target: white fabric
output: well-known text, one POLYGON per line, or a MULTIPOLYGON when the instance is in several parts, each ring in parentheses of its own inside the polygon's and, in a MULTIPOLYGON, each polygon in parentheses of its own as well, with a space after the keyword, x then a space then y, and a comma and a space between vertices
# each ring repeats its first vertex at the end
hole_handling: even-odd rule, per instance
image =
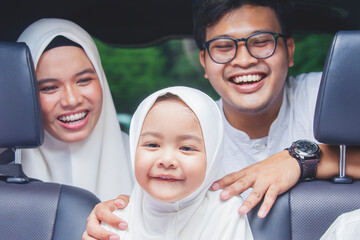
POLYGON ((140 104, 132 119, 130 130, 130 149, 132 166, 134 166, 136 148, 144 119, 146 115, 157 98, 165 93, 169 92, 178 96, 191 108, 196 115, 200 123, 202 130, 204 139, 207 158, 207 167, 205 180, 200 187, 188 196, 178 202, 170 203, 166 203, 160 202, 150 196, 136 183, 131 197, 129 205, 126 210, 116 210, 114 213, 127 221, 129 226, 127 231, 120 231, 104 223, 101 224, 107 229, 117 233, 122 240, 127 239, 151 239, 172 240, 181 239, 188 240, 193 239, 199 240, 203 239, 212 240, 252 239, 251 231, 246 216, 239 215, 236 210, 240 206, 241 201, 240 197, 234 197, 227 201, 221 201, 219 198, 219 191, 213 192, 208 190, 213 181, 222 176, 221 164, 223 145, 222 139, 223 133, 223 126, 220 112, 217 106, 212 99, 203 93, 197 90, 185 87, 173 87, 158 91, 147 98, 140 104))
POLYGON ((93 65, 95 69, 102 86, 103 94, 103 102, 101 115, 93 131, 88 138, 80 142, 72 143, 66 143, 53 138, 49 133, 45 132, 45 137, 44 144, 40 147, 36 149, 26 150, 22 150, 22 163, 25 173, 30 177, 39 179, 45 181, 50 181, 84 188, 96 194, 102 201, 112 199, 121 194, 130 194, 134 181, 131 175, 129 163, 128 140, 127 135, 121 132, 117 119, 114 104, 111 95, 107 80, 102 67, 100 57, 95 44, 90 35, 79 26, 69 21, 60 19, 42 19, 29 26, 19 37, 18 42, 25 42, 29 47, 36 67, 40 57, 47 45, 57 36, 61 35, 77 43, 82 46, 93 65))
POLYGON ((321 240, 360 240, 360 209, 351 212, 345 213, 339 216, 325 233, 321 238, 321 240))
MULTIPOLYGON (((281 151, 290 146, 293 141, 305 138, 315 141, 313 134, 313 120, 319 86, 321 78, 321 73, 310 73, 300 75, 295 78, 291 77, 287 80, 284 88, 283 101, 278 116, 272 124, 268 136, 262 139, 250 139, 248 135, 244 132, 236 129, 229 124, 221 110, 225 124, 224 146, 225 146, 223 165, 225 174, 237 171, 262 160, 276 153, 281 151)), ((217 103, 220 109, 223 110, 221 98, 217 103)))
MULTIPOLYGON (((223 167, 226 174, 241 170, 246 167, 265 159, 276 153, 281 151, 290 146, 292 142, 301 139, 307 139, 316 141, 313 134, 313 121, 317 98, 321 77, 321 73, 300 74, 296 77, 289 77, 284 87, 283 101, 278 116, 272 124, 268 136, 261 139, 250 139, 248 135, 244 132, 234 128, 230 124, 226 119, 223 112, 222 101, 221 99, 216 102, 221 110, 224 121, 225 128, 224 133, 224 144, 225 148, 224 153, 223 167)), ((251 188, 241 195, 246 198, 251 191, 251 188)))

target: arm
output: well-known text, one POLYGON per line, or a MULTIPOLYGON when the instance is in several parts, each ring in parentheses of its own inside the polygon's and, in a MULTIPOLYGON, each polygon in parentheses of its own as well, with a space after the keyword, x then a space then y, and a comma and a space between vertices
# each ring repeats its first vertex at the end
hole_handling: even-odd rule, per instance
POLYGON ((82 239, 85 240, 99 239, 100 240, 109 240, 107 239, 115 240, 120 239, 119 236, 109 231, 106 231, 100 224, 101 221, 105 222, 110 225, 121 230, 127 230, 127 223, 112 213, 116 209, 122 209, 126 207, 129 200, 129 196, 124 195, 120 195, 117 199, 106 201, 107 202, 102 202, 96 205, 93 210, 90 214, 87 220, 87 228, 83 235, 82 239))
MULTIPOLYGON (((220 194, 221 200, 226 200, 234 195, 239 194, 251 187, 253 188, 252 192, 238 210, 240 214, 246 214, 255 206, 259 203, 264 196, 264 200, 259 210, 258 215, 262 219, 268 214, 278 195, 283 193, 288 190, 296 184, 300 176, 300 169, 296 160, 289 155, 288 151, 282 151, 262 161, 239 171, 228 175, 217 181, 211 187, 212 190, 224 189, 220 194)), ((316 178, 321 179, 328 179, 339 173, 339 146, 320 145, 321 151, 320 158, 316 178)), ((360 149, 357 147, 347 147, 346 170, 347 175, 357 179, 360 179, 360 161, 356 161, 360 158, 360 149)))

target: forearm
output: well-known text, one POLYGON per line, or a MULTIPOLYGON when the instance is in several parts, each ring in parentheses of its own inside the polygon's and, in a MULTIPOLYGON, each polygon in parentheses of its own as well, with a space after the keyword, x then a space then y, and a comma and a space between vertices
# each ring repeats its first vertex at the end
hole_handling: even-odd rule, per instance
MULTIPOLYGON (((321 179, 329 179, 334 176, 339 175, 340 151, 339 146, 333 146, 322 144, 320 145, 321 151, 320 156, 320 160, 317 171, 316 178, 321 179)), ((360 179, 360 147, 348 146, 346 149, 346 165, 345 172, 346 170, 346 175, 351 177, 355 179, 360 179)))

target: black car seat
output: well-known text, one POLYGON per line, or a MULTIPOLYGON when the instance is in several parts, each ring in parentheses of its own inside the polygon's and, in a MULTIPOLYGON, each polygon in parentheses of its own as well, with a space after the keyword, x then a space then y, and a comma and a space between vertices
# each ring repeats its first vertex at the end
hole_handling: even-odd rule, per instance
POLYGON ((29 49, 25 43, 0 42, 0 166, 0 239, 12 240, 19 239, 49 240, 54 239, 80 239, 86 228, 86 219, 95 205, 100 201, 96 196, 88 191, 76 187, 39 181, 26 176, 22 170, 21 164, 15 163, 18 153, 17 149, 39 147, 43 142, 43 129, 41 111, 34 69, 29 49))
POLYGON ((319 90, 314 121, 314 135, 318 142, 340 146, 339 166, 340 172, 330 181, 317 180, 299 183, 293 188, 279 197, 266 219, 259 219, 256 215, 260 205, 253 209, 248 215, 255 240, 270 239, 284 239, 304 240, 319 239, 336 218, 343 213, 360 208, 360 181, 354 181, 346 176, 345 169, 346 146, 360 146, 360 79, 360 43, 360 31, 340 31, 335 35, 327 57, 319 90))

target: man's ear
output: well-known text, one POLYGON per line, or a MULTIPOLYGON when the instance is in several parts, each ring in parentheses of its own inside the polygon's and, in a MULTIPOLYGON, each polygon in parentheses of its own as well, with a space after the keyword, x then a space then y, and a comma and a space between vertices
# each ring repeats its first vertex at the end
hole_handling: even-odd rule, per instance
POLYGON ((288 61, 288 67, 292 67, 294 64, 294 55, 295 47, 295 43, 293 38, 288 38, 286 39, 287 43, 287 47, 288 61))
POLYGON ((208 79, 206 78, 208 78, 206 71, 205 60, 205 50, 200 50, 199 55, 199 59, 201 64, 204 69, 205 75, 204 73, 204 78, 208 79))

